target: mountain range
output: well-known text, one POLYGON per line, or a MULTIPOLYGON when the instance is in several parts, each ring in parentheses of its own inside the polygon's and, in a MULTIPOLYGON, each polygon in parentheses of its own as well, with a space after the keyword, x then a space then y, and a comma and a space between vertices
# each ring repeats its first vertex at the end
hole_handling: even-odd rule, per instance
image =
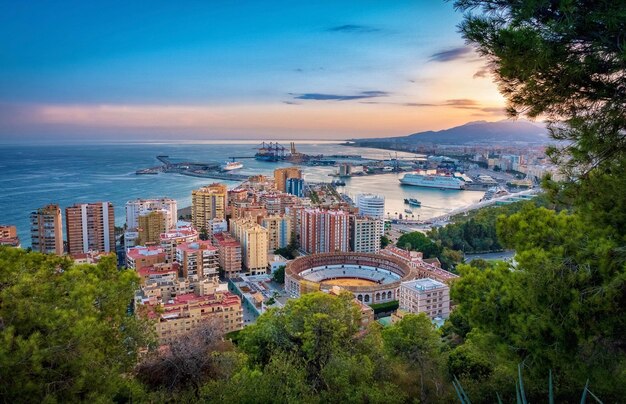
POLYGON ((398 137, 354 139, 353 141, 356 145, 365 146, 369 144, 394 143, 428 143, 461 145, 510 143, 539 144, 546 144, 552 141, 544 124, 521 120, 504 120, 496 122, 478 121, 470 122, 460 126, 438 131, 426 131, 398 137))

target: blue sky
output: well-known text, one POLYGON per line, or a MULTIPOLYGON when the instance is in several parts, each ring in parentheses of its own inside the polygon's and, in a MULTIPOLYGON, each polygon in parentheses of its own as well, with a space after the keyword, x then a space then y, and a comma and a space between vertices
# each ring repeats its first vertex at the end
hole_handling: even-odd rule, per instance
POLYGON ((501 116, 502 101, 488 75, 482 73, 484 63, 465 45, 456 28, 462 16, 454 11, 450 3, 435 1, 326 1, 304 2, 274 1, 154 1, 148 2, 112 1, 3 2, 0 17, 0 125, 0 140, 94 139, 104 136, 139 139, 326 138, 396 135, 412 131, 443 128, 467 121, 501 116))

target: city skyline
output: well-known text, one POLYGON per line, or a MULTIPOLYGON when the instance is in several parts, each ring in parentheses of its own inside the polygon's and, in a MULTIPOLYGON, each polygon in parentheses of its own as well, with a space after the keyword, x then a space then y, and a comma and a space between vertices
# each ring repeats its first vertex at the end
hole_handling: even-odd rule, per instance
POLYGON ((456 28, 462 17, 448 2, 398 1, 391 4, 376 2, 355 2, 300 4, 277 2, 247 2, 242 5, 155 2, 147 9, 138 4, 66 2, 64 6, 5 3, 0 31, 9 40, 0 44, 3 61, 0 68, 0 142, 94 141, 105 136, 111 140, 332 139, 404 135, 418 131, 443 129, 470 121, 504 119, 503 101, 482 60, 464 42, 456 28))

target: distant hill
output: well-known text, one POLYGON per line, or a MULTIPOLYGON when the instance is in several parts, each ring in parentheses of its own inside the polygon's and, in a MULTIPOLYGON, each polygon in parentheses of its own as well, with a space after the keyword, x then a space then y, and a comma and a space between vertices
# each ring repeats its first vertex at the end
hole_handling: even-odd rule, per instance
POLYGON ((358 145, 389 143, 428 143, 464 145, 477 144, 517 143, 534 144, 545 144, 552 141, 544 125, 523 120, 507 120, 496 122, 478 121, 439 131, 428 131, 416 133, 407 136, 379 138, 355 139, 354 142, 358 145))

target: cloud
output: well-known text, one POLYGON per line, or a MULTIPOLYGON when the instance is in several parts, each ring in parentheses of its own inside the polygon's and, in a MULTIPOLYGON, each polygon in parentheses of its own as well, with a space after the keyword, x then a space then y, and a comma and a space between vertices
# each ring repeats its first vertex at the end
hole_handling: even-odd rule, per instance
POLYGON ((464 46, 463 47, 459 47, 445 50, 435 53, 431 55, 429 61, 444 62, 452 61, 464 58, 468 54, 473 51, 470 47, 464 46))
POLYGON ((283 104, 292 105, 301 105, 301 103, 293 101, 283 101, 283 104))
POLYGON ((351 24, 346 24, 344 25, 340 25, 331 27, 327 29, 328 32, 347 33, 354 33, 359 34, 380 32, 380 29, 372 26, 361 25, 351 24))
POLYGON ((450 99, 445 101, 443 105, 446 106, 451 106, 459 108, 477 108, 478 106, 478 102, 474 100, 468 99, 450 99))
POLYGON ((477 71, 476 72, 473 76, 474 79, 479 78, 485 78, 490 74, 490 70, 487 66, 483 66, 477 71))
POLYGON ((504 114, 506 113, 506 109, 502 107, 485 107, 480 109, 481 111, 496 114, 504 114))
POLYGON ((310 93, 296 94, 290 93, 295 99, 304 100, 336 101, 343 101, 364 99, 381 97, 385 97, 389 95, 389 93, 382 91, 363 91, 357 94, 349 95, 318 93, 310 93))

